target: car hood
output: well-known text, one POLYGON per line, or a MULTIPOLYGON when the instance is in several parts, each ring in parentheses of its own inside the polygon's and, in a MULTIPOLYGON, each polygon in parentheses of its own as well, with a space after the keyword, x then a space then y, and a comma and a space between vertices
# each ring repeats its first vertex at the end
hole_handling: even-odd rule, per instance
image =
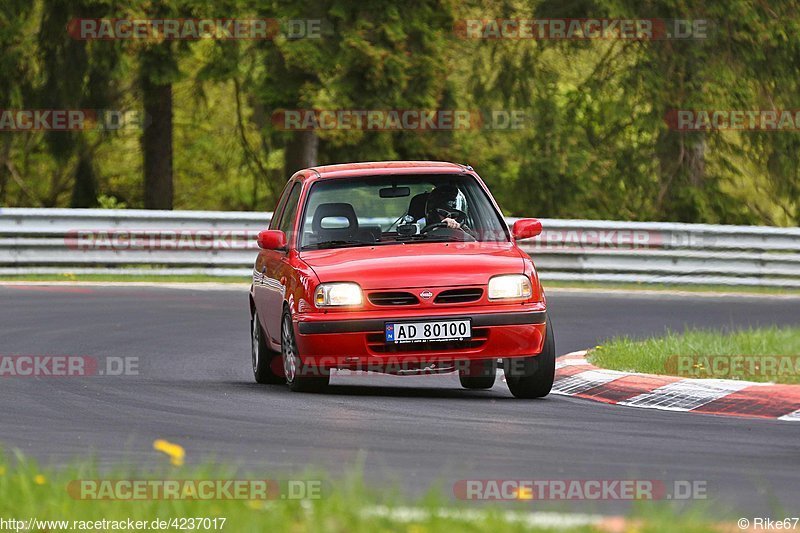
POLYGON ((524 273, 523 256, 512 243, 485 243, 420 243, 305 251, 299 255, 314 271, 322 282, 351 281, 359 283, 363 289, 423 288, 468 285, 484 285, 490 277, 499 274, 524 273))

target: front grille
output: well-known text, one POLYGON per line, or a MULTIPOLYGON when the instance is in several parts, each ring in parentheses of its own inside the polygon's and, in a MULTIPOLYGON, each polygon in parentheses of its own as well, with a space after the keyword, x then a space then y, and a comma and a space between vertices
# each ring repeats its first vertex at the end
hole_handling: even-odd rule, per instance
POLYGON ((465 288, 461 289, 457 289, 447 290, 439 293, 434 301, 438 304, 447 304, 473 302, 479 300, 483 294, 483 289, 479 288, 465 288))
POLYGON ((457 340, 420 343, 406 343, 402 344, 386 343, 385 338, 385 333, 367 333, 367 343, 368 349, 374 353, 397 353, 460 350, 478 349, 488 341, 488 328, 484 327, 473 327, 471 331, 472 335, 471 339, 461 341, 457 340))
POLYGON ((419 302, 416 296, 407 292, 376 292, 368 295, 368 299, 373 305, 380 306, 392 306, 413 305, 419 303, 419 302))

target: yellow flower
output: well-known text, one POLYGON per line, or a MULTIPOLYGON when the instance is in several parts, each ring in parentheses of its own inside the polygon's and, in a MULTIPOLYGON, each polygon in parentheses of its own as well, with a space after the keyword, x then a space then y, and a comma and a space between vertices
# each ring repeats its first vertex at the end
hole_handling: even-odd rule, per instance
POLYGON ((6 471, 6 468, 4 466, 0 466, 0 476, 5 475, 6 471))
POLYGON ((38 485, 43 485, 46 483, 46 479, 44 475, 40 474, 39 474, 34 477, 34 482, 38 485))
POLYGON ((533 500, 533 492, 531 487, 522 486, 517 489, 516 494, 516 499, 521 500, 533 500))
POLYGON ((179 445, 171 443, 163 439, 159 439, 153 442, 153 448, 157 451, 161 451, 170 457, 171 464, 174 466, 181 466, 184 464, 185 454, 184 448, 179 445))

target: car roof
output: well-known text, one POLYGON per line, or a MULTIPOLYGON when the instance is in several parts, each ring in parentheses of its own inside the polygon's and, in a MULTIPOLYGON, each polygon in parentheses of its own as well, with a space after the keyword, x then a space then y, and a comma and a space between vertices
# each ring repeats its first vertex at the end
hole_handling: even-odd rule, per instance
POLYGON ((375 175, 410 174, 438 174, 465 173, 472 169, 464 165, 438 161, 384 161, 380 162, 364 162, 317 166, 299 171, 292 177, 307 180, 325 179, 375 175))

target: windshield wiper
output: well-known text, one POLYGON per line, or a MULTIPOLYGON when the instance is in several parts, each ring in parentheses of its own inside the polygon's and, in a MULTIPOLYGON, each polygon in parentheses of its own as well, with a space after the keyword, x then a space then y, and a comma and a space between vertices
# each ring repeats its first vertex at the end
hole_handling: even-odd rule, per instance
POLYGON ((310 249, 326 249, 339 247, 362 246, 371 246, 379 243, 351 240, 331 240, 318 243, 309 244, 302 247, 303 250, 310 249))
POLYGON ((398 236, 397 241, 402 242, 426 242, 430 243, 435 242, 464 242, 463 239, 458 238, 453 236, 446 237, 441 235, 435 236, 427 234, 415 234, 415 235, 399 237, 398 236))

